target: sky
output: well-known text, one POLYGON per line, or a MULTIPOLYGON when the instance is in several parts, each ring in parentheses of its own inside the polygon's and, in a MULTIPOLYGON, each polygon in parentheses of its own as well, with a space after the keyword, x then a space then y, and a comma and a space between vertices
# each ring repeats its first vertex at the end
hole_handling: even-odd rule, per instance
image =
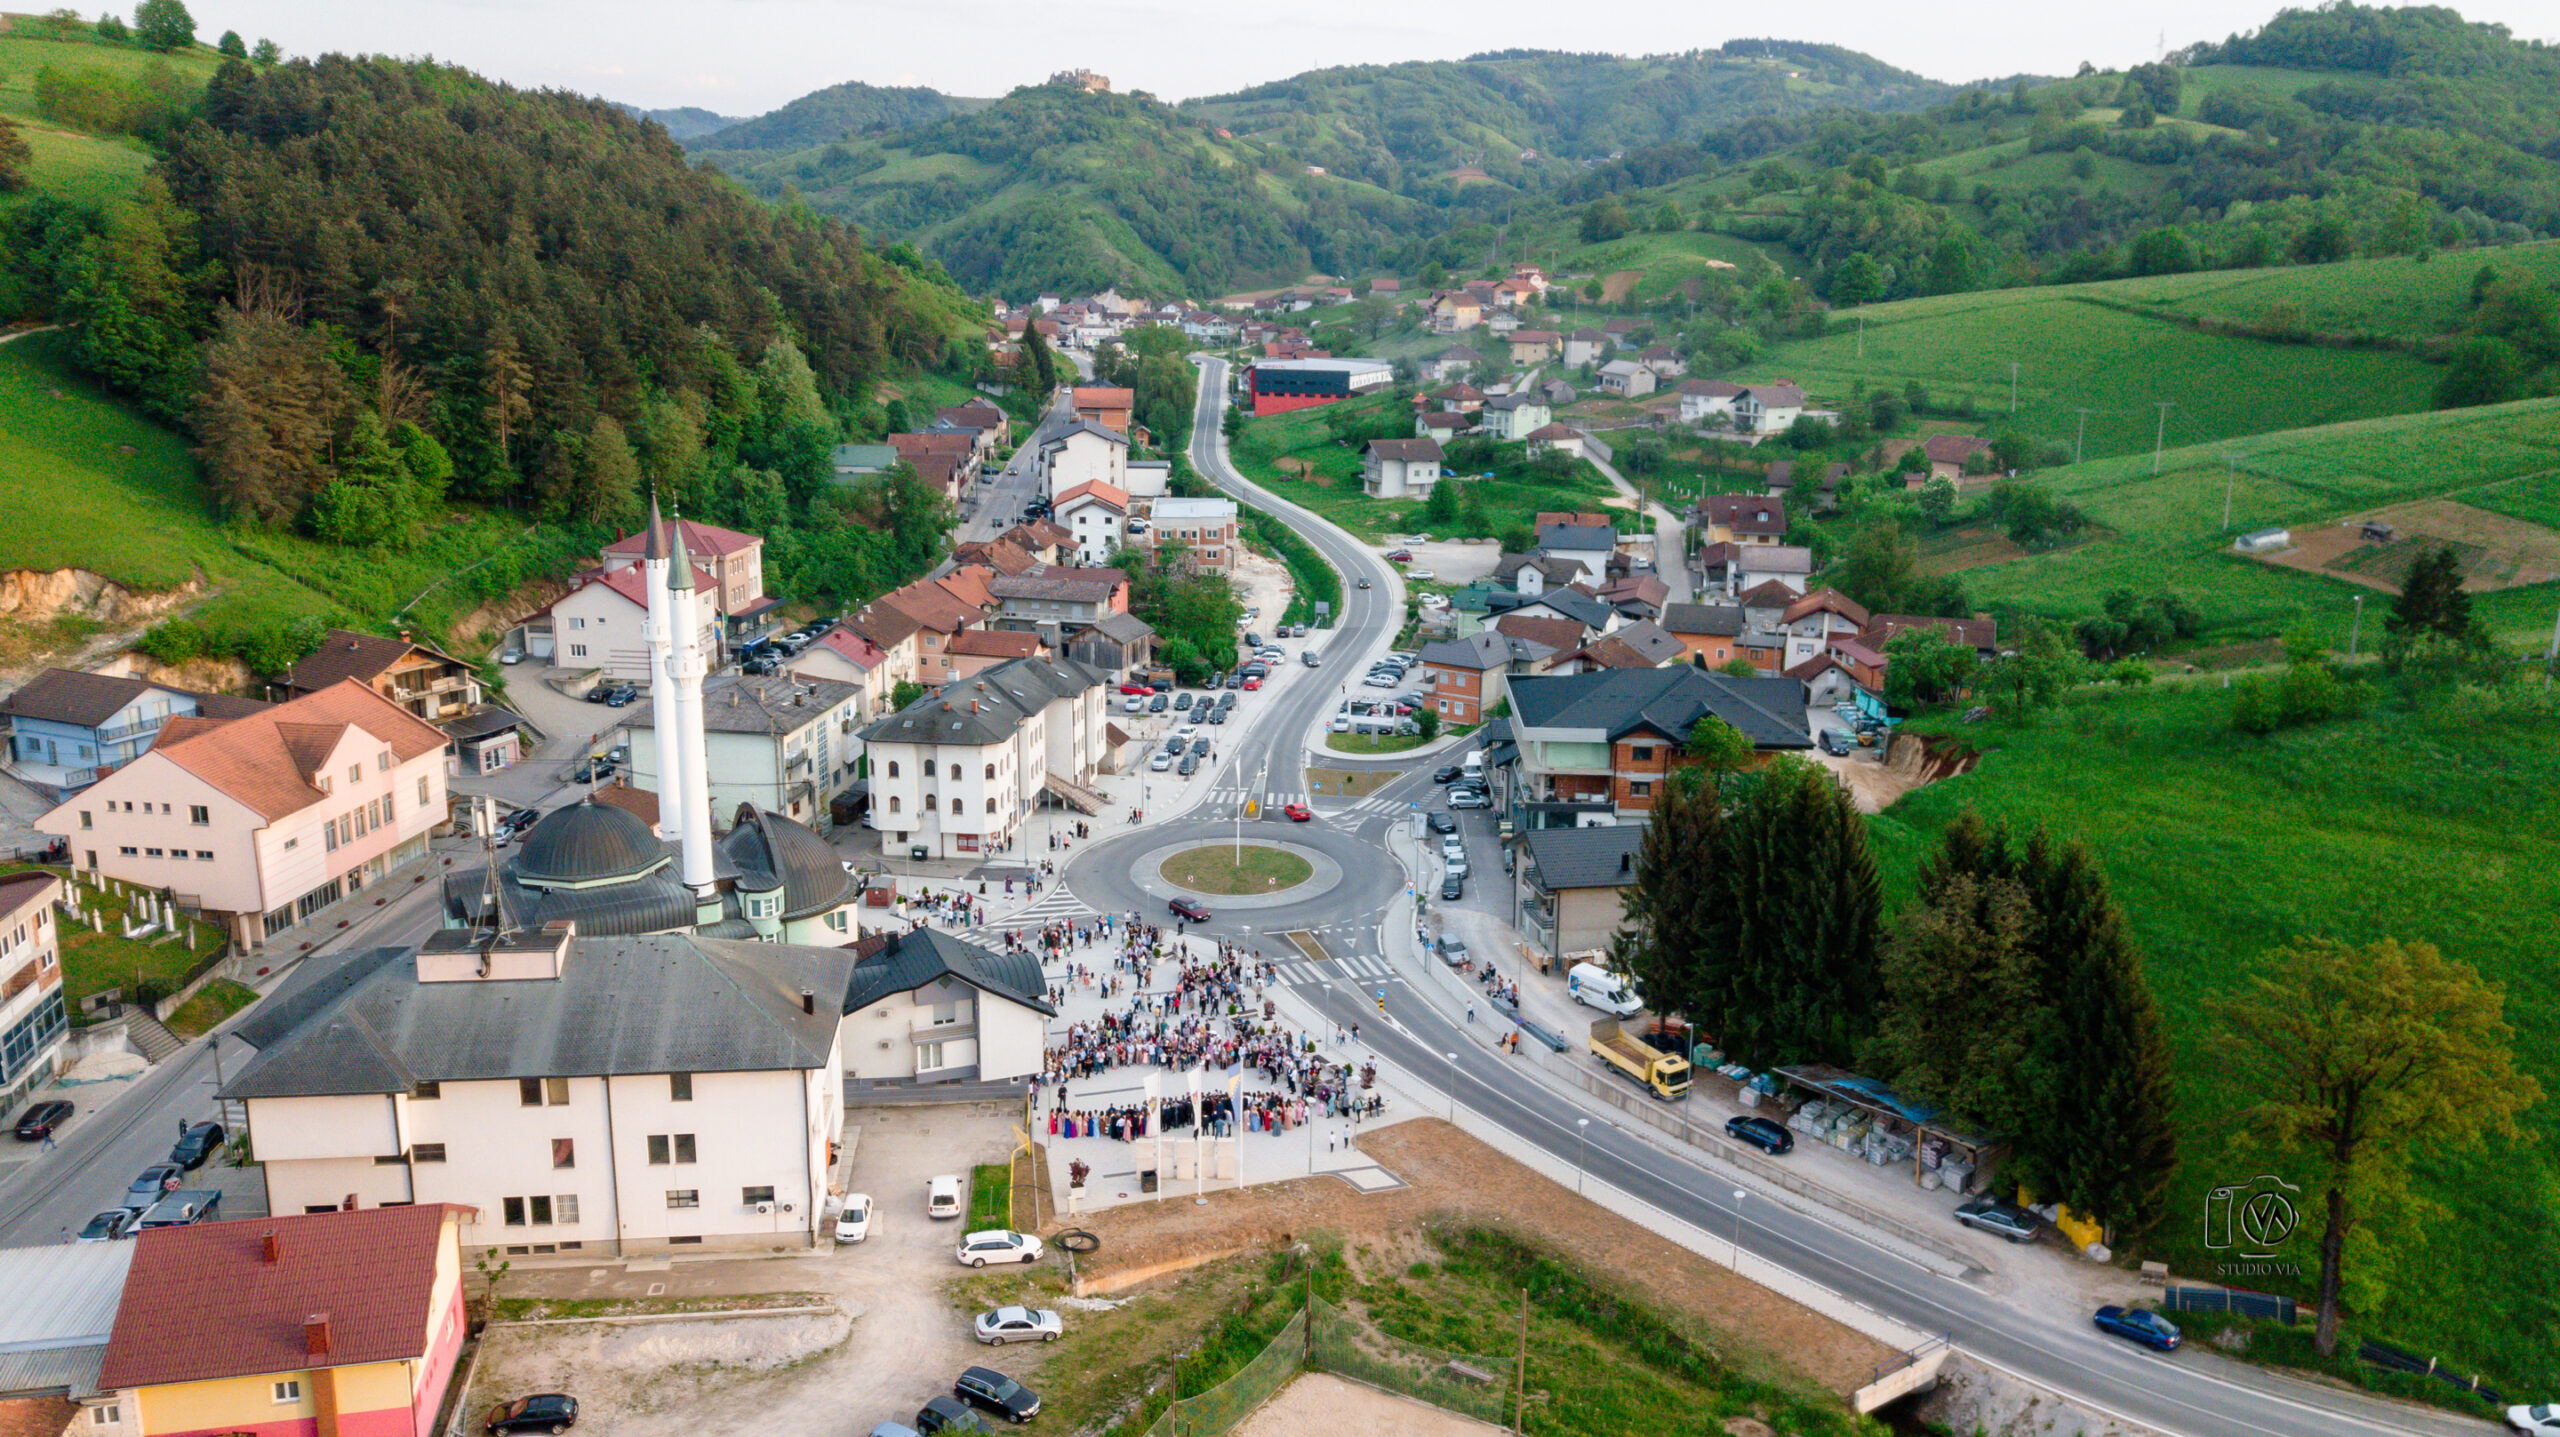
MULTIPOLYGON (((1647 2, 1592 11, 1550 0, 1293 0, 1283 5, 1214 0, 944 0, 896 5, 837 0, 191 0, 205 38, 235 28, 251 41, 270 37, 296 56, 338 50, 433 56, 521 86, 566 88, 652 108, 698 106, 731 116, 751 116, 840 81, 928 86, 959 95, 993 96, 1083 66, 1110 77, 1115 87, 1175 100, 1218 94, 1332 65, 1441 59, 1510 47, 1656 54, 1714 46, 1730 39, 1770 37, 1840 44, 1944 82, 2073 71, 2084 59, 2111 70, 2158 58, 2159 51, 2257 26, 2281 7, 2265 0, 2158 0, 2148 6, 2044 0, 1832 0, 1811 8, 1647 2)), ((2560 40, 2560 7, 2549 0, 2455 0, 2468 19, 2506 24, 2521 39, 2560 40)))

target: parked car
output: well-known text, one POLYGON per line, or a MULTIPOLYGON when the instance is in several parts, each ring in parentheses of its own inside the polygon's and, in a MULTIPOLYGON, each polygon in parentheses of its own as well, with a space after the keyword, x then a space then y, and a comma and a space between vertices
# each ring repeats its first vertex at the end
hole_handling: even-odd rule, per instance
POLYGON ((965 1370, 954 1383, 954 1395, 971 1404, 1002 1416, 1017 1424, 1027 1422, 1040 1410, 1041 1402, 1037 1395, 1014 1379, 991 1369, 973 1366, 965 1370))
POLYGON ((1227 722, 1228 710, 1224 707, 1218 707, 1208 711, 1203 721, 1213 725, 1222 725, 1227 722))
POLYGON ((1445 785, 1456 781, 1463 773, 1458 765, 1444 765, 1434 771, 1432 778, 1434 783, 1445 785))
POLYGON ((603 783, 615 773, 616 767, 611 761, 598 757, 583 761, 570 772, 572 781, 580 783, 603 783))
POLYGON ((1353 722, 1348 716, 1338 715, 1327 724, 1329 733, 1344 733, 1350 731, 1353 722))
POLYGON ((1054 1342, 1062 1335, 1063 1325, 1059 1315, 1052 1310, 1005 1306, 980 1314, 975 1321, 975 1335, 980 1342, 994 1347, 1020 1341, 1054 1342))
POLYGON ((1419 567, 1411 567, 1406 570, 1405 577, 1410 582, 1430 582, 1437 576, 1430 569, 1419 567))
POLYGON ((1169 706, 1169 701, 1165 694, 1159 693, 1152 696, 1147 702, 1147 713, 1161 713, 1166 712, 1169 706))
POLYGON ((1209 740, 1205 737, 1194 736, 1190 745, 1190 754, 1195 757, 1207 757, 1210 747, 1209 740))
POLYGON ((964 1200, 964 1184, 960 1176, 945 1174, 928 1180, 928 1216, 935 1219, 955 1218, 962 1215, 964 1200))
POLYGON ((1154 772, 1166 772, 1172 767, 1172 758, 1169 752, 1159 751, 1149 760, 1149 769, 1154 772))
POLYGON ((1148 685, 1132 682, 1124 682, 1118 686, 1118 692, 1124 696, 1144 696, 1151 695, 1153 691, 1148 685))
POLYGON ((500 655, 500 663, 505 666, 515 666, 522 662, 524 655, 520 649, 509 648, 500 655))
POLYGON ((1725 1126, 1726 1136, 1759 1148, 1772 1155, 1782 1155, 1791 1151, 1794 1144, 1793 1134, 1777 1121, 1764 1117, 1744 1115, 1729 1119, 1725 1126))
POLYGON ((1406 564, 1411 562, 1413 558, 1412 552, 1408 549, 1399 548, 1385 553, 1384 558, 1391 563, 1406 564))
POLYGON ((1440 948, 1440 955, 1445 964, 1451 967, 1462 967, 1468 962, 1471 955, 1468 946, 1461 940, 1449 939, 1442 942, 1440 948))
POLYGON ((68 1100, 54 1099, 35 1103, 23 1112, 13 1130, 18 1141, 39 1141, 52 1135, 74 1112, 74 1104, 68 1100))
POLYGON ((2159 1314, 2145 1309, 2109 1305, 2098 1308, 2092 1319, 2097 1329, 2164 1352, 2176 1350, 2183 1342, 2178 1328, 2159 1314))
POLYGON ((1452 902, 1462 899, 1464 895, 1464 877, 1459 869, 1452 867, 1445 872, 1439 891, 1440 900, 1452 902))
POLYGON ((1492 805, 1489 797, 1482 789, 1454 789, 1450 791, 1447 802, 1452 809, 1489 809, 1492 805))
POLYGON ((138 1215, 132 1208, 119 1207, 102 1211, 94 1215, 75 1237, 75 1244, 93 1244, 113 1241, 129 1237, 138 1215))
POLYGON ((1263 675, 1255 674, 1245 678, 1241 686, 1244 691, 1256 691, 1263 685, 1263 675))
POLYGON ((617 708, 627 706, 634 702, 639 693, 636 687, 627 683, 617 686, 605 699, 606 706, 617 708))
POLYGON ((560 1433, 575 1425, 578 1417, 578 1404, 575 1398, 565 1394, 547 1393, 527 1396, 493 1410, 484 1425, 484 1431, 493 1434, 534 1432, 560 1433))
POLYGON ((1312 821, 1312 811, 1306 804, 1293 802, 1284 806, 1283 812, 1285 817, 1294 822, 1302 823, 1312 821))
POLYGON ((596 704, 606 704, 613 690, 613 686, 601 683, 591 687, 586 696, 588 702, 596 704))
POLYGON ((1037 1260, 1045 1250, 1042 1241, 1036 1236, 1005 1230, 991 1229, 965 1234, 956 1251, 957 1260, 964 1265, 983 1268, 990 1261, 1027 1263, 1037 1260))
POLYGON ((1197 754, 1184 754, 1176 768, 1178 775, 1186 778, 1195 774, 1201 765, 1202 759, 1197 754))
POLYGON ((866 1437, 922 1437, 915 1429, 906 1425, 892 1421, 885 1421, 874 1425, 866 1437))
POLYGON ((1147 698, 1136 696, 1131 696, 1124 699, 1122 703, 1122 712, 1130 714, 1144 713, 1147 702, 1147 698))
POLYGON ((915 1430, 920 1434, 952 1433, 981 1434, 992 1432, 985 1419, 954 1396, 938 1395, 930 1400, 916 1415, 915 1430))
POLYGON ((1980 1199, 1959 1206, 1955 1211, 1956 1220, 1969 1227, 1999 1235, 2014 1243, 2034 1242, 2042 1226, 2034 1214, 2011 1204, 1992 1199, 1980 1199))
POLYGON ((1837 756, 1844 756, 1852 752, 1858 745, 1843 731, 1827 729, 1820 732, 1816 739, 1824 752, 1837 756))
POLYGON ((2560 1437, 2560 1405, 2538 1404, 2512 1406, 2506 1409, 2505 1416, 2510 1427, 2521 1433, 2534 1434, 2534 1437, 2560 1437))
POLYGON ((157 1203, 162 1196, 181 1185, 185 1170, 174 1163, 161 1163, 149 1166, 130 1184, 126 1194, 126 1205, 138 1209, 146 1209, 157 1203))
POLYGON ((167 1160, 188 1172, 200 1168, 222 1146, 226 1136, 224 1126, 219 1122, 209 1120, 190 1125, 172 1149, 167 1160))
POLYGON ((1191 922, 1205 923, 1212 920, 1212 911, 1196 900, 1186 897, 1177 897, 1169 901, 1168 909, 1178 917, 1191 922))
POLYGON ((837 1218, 835 1229, 835 1242, 847 1245, 861 1243, 867 1239, 871 1224, 873 1207, 871 1198, 867 1194, 849 1193, 845 1198, 837 1218))
POLYGON ((1458 830, 1457 822, 1452 814, 1434 810, 1428 816, 1427 823, 1431 832, 1441 835, 1455 835, 1458 830))
POLYGON ((1244 636, 1244 642, 1247 648, 1258 650, 1264 646, 1264 642, 1259 632, 1247 631, 1244 636))
POLYGON ((1176 695, 1172 706, 1175 710, 1188 712, 1192 707, 1194 702, 1194 696, 1187 691, 1176 695))

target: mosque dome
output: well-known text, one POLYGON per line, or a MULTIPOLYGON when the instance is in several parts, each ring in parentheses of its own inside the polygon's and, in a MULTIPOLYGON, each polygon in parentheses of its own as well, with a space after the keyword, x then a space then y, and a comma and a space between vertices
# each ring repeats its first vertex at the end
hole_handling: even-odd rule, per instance
POLYGON ((768 893, 779 887, 784 895, 784 918, 797 919, 823 913, 851 901, 859 890, 829 842, 804 825, 778 814, 741 803, 731 830, 721 841, 724 855, 737 872, 739 888, 768 893))
POLYGON ((551 812, 528 830, 513 866, 516 879, 530 887, 571 886, 637 878, 670 861, 664 847, 642 819, 622 809, 586 800, 551 812))

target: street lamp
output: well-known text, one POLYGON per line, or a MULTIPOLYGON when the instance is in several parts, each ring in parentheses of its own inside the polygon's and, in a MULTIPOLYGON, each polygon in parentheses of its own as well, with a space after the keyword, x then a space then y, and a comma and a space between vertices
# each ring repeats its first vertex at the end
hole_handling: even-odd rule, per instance
POLYGON ((1577 1160, 1576 1189, 1578 1194, 1583 1191, 1583 1180, 1584 1170, 1587 1163, 1587 1130, 1590 1124, 1589 1117, 1576 1118, 1579 1142, 1577 1160))
POLYGON ((1455 1124, 1456 1106, 1454 1091, 1456 1053, 1451 1052, 1444 1055, 1449 1065, 1448 1077, 1444 1085, 1444 1090, 1449 1100, 1450 1114, 1450 1123, 1455 1124))
POLYGON ((1739 1244, 1739 1237, 1742 1225, 1742 1210, 1748 1193, 1737 1188, 1732 1194, 1734 1206, 1733 1268, 1739 1274, 1741 1262, 1741 1250, 1739 1244))

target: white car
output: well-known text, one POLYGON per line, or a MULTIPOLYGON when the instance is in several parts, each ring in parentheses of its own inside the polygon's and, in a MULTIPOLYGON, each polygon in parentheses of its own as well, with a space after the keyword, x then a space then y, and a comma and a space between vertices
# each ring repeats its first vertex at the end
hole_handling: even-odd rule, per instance
POLYGON ((1156 772, 1163 772, 1169 770, 1172 766, 1173 761, 1170 752, 1158 751, 1149 761, 1150 770, 1156 772))
POLYGON ((1197 724, 1185 724, 1175 729, 1171 736, 1180 740, 1187 744, 1199 737, 1199 728, 1197 724))
POLYGON ((1045 1247, 1037 1236, 1004 1230, 985 1230, 966 1234, 956 1250, 957 1260, 964 1265, 983 1268, 990 1261, 1029 1263, 1039 1259, 1045 1247))
POLYGON ((2506 1410, 2507 1423, 2517 1431, 2542 1437, 2560 1434, 2560 1405, 2541 1404, 2528 1406, 2513 1406, 2506 1410))
POLYGON ((975 1320, 974 1329, 977 1339, 986 1345, 999 1346, 1022 1341, 1055 1342, 1062 1334, 1063 1324, 1056 1311, 1007 1305, 981 1314, 975 1320))
POLYGON ((1328 731, 1332 733, 1344 733, 1351 731, 1352 721, 1348 717, 1338 715, 1328 723, 1328 731))
POLYGON ((1406 569, 1404 577, 1410 582, 1429 582, 1435 579, 1435 574, 1430 569, 1419 567, 1415 567, 1406 569))
POLYGON ((504 651, 500 658, 500 664, 507 666, 513 666, 521 663, 524 656, 521 650, 511 648, 504 651))
POLYGON ((1386 689, 1392 689, 1402 680, 1396 675, 1379 673, 1370 675, 1363 680, 1364 685, 1386 689))
POLYGON ((854 1193, 846 1196, 835 1225, 835 1241, 839 1244, 855 1244, 866 1240, 870 1230, 872 1214, 872 1199, 866 1194, 854 1193))

